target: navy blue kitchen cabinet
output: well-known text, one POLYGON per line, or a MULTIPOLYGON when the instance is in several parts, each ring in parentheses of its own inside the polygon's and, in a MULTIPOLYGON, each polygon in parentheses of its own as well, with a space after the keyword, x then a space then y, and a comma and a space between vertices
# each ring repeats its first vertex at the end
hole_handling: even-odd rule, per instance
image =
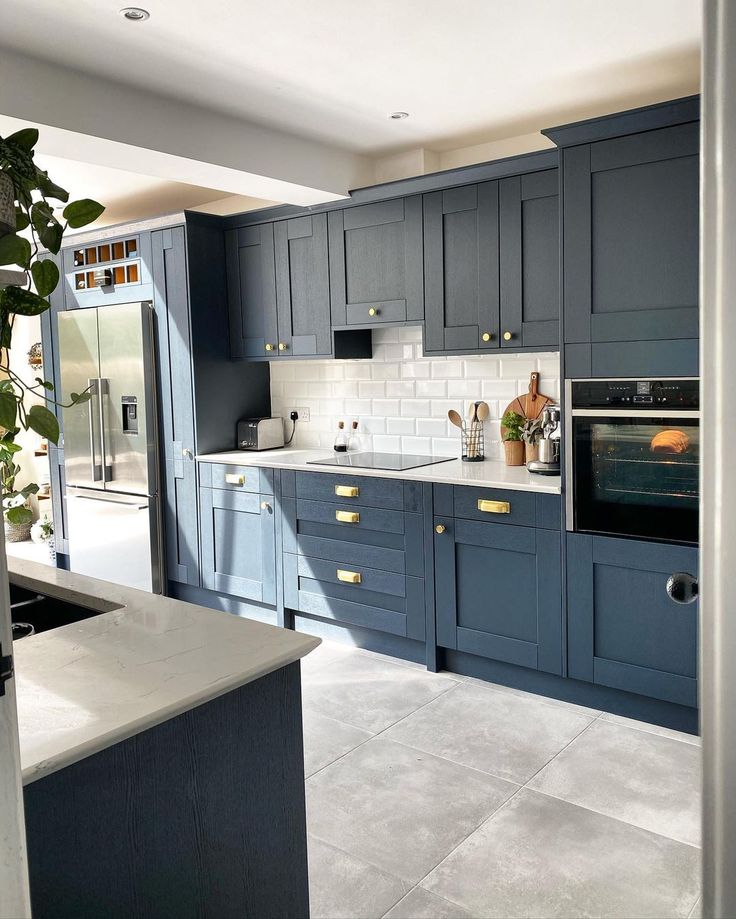
POLYGON ((332 325, 336 327, 370 327, 395 322, 421 322, 424 318, 422 254, 423 249, 421 196, 413 195, 352 207, 338 209, 329 213, 329 248, 332 325))
POLYGON ((477 184, 446 189, 424 195, 425 353, 493 352, 531 348, 559 349, 559 256, 558 169, 548 169, 477 184))
POLYGON ((548 673, 562 675, 562 612, 560 512, 560 496, 453 486, 434 486, 434 550, 437 644, 442 647, 548 673))
POLYGON ((278 353, 278 324, 276 294, 276 277, 273 223, 227 230, 225 235, 229 313, 230 317, 230 352, 233 359, 275 357, 278 353))
POLYGON ((203 462, 200 466, 200 500, 202 575, 202 586, 207 589, 270 605, 276 604, 276 513, 272 471, 235 466, 219 467, 203 462))
POLYGON ((698 374, 699 110, 697 98, 693 98, 545 131, 560 146, 564 193, 563 240, 563 277, 565 372, 566 377, 600 377, 698 374))
POLYGON ((674 602, 666 592, 667 578, 675 572, 689 572, 697 577, 698 553, 697 548, 580 534, 567 534, 568 670, 572 678, 690 707, 697 706, 698 618, 697 602, 685 605, 674 602))
POLYGON ((284 603, 288 609, 323 620, 423 642, 426 636, 422 486, 416 483, 363 476, 297 472, 282 474, 284 577, 284 603))

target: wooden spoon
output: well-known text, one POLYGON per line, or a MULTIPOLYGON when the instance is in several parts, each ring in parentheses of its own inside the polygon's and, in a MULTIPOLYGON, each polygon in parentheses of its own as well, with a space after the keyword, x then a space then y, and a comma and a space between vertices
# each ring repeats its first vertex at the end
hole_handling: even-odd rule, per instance
POLYGON ((451 423, 456 426, 462 429, 463 425, 462 419, 459 413, 455 410, 448 410, 448 417, 451 423))
POLYGON ((476 403, 476 417, 478 421, 482 423, 489 417, 490 411, 488 404, 484 402, 479 402, 481 403, 476 403))

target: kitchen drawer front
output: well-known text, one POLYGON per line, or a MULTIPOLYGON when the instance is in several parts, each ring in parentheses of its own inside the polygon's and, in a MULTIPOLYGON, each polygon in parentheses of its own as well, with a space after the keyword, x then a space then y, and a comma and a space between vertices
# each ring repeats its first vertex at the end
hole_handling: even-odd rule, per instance
POLYGON ((282 497, 282 538, 284 552, 331 560, 348 565, 363 564, 370 568, 420 577, 424 577, 424 553, 423 516, 419 514, 387 511, 357 506, 348 511, 342 506, 327 502, 305 501, 289 497, 282 497), (334 518, 337 511, 360 515, 360 522, 356 524, 339 522, 334 518))
POLYGON ((273 471, 251 466, 227 464, 199 463, 199 477, 201 486, 243 492, 252 492, 273 495, 273 471))
POLYGON ((360 304, 347 304, 347 323, 351 325, 374 326, 383 323, 406 321, 406 300, 399 300, 360 304))
POLYGON ((392 509, 404 508, 404 484, 401 480, 372 477, 324 473, 326 472, 296 472, 296 497, 301 499, 345 502, 346 506, 359 505, 392 509))
POLYGON ((424 579, 373 569, 361 563, 348 568, 322 559, 285 553, 284 558, 284 595, 287 608, 341 623, 367 628, 417 640, 425 639, 424 579), (355 583, 340 579, 341 574, 343 578, 360 577, 355 583))
POLYGON ((390 510, 379 508, 357 506, 346 501, 342 503, 334 503, 302 499, 296 499, 297 520, 338 526, 345 529, 345 538, 350 540, 352 533, 360 531, 376 531, 383 534, 404 535, 405 513, 401 510, 390 510))
POLYGON ((559 529, 561 524, 561 495, 475 487, 434 485, 434 506, 435 514, 494 523, 541 527, 547 529, 559 529))

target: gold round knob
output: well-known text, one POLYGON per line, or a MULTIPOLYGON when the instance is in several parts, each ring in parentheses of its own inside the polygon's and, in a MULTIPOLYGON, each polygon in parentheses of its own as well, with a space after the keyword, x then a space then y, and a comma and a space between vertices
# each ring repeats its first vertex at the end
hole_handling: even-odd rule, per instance
POLYGON ((506 331, 505 333, 504 331, 503 337, 505 341, 510 341, 513 337, 511 332, 510 331, 506 331))
POLYGON ((270 352, 274 350, 274 345, 271 343, 266 343, 265 348, 266 352, 270 352))
POLYGON ((481 337, 483 342, 488 342, 492 340, 492 334, 488 332, 484 332, 481 337))
POLYGON ((380 312, 377 308, 371 307, 368 312, 371 317, 379 315, 379 311, 380 312))
POLYGON ((260 506, 262 510, 267 511, 271 510, 269 503, 265 501, 263 501, 260 506))
POLYGON ((445 525, 440 523, 440 524, 436 525, 435 529, 436 533, 441 535, 442 534, 446 531, 446 527, 445 525))
POLYGON ((279 351, 283 352, 283 351, 287 350, 287 346, 284 342, 280 342, 278 346, 279 351))

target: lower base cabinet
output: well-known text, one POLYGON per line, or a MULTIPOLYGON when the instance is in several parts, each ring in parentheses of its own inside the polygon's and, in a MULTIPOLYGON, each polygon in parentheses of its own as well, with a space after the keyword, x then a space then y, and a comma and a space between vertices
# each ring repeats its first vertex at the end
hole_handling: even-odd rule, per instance
POLYGON ((205 588, 272 605, 276 604, 276 548, 274 499, 272 495, 213 488, 200 487, 200 512, 202 563, 202 581, 205 588))
POLYGON ((568 675, 573 678, 691 707, 697 707, 698 603, 682 605, 672 600, 666 592, 667 579, 675 572, 689 572, 697 576, 699 554, 696 548, 580 534, 567 534, 568 675))
POLYGON ((434 518, 435 587, 438 646, 559 675, 562 671, 561 539, 559 530, 440 516, 434 518))

